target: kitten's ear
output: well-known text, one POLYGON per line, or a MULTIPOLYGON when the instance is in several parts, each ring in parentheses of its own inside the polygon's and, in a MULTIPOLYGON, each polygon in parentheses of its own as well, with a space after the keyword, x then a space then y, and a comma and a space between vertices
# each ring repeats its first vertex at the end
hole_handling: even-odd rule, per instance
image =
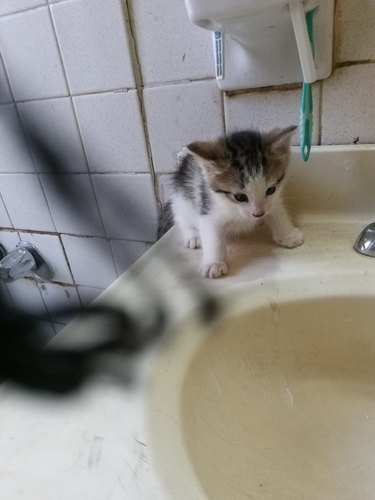
POLYGON ((195 157, 198 161, 203 171, 209 178, 216 175, 220 175, 226 168, 225 159, 227 155, 225 147, 225 142, 222 138, 215 141, 202 141, 194 142, 188 145, 187 148, 195 157))
POLYGON ((206 161, 213 162, 224 159, 225 157, 225 153, 224 144, 222 140, 212 141, 213 142, 205 141, 200 141, 194 142, 188 145, 187 148, 191 153, 206 161))
POLYGON ((278 128, 273 130, 267 134, 268 148, 272 155, 281 156, 289 154, 291 140, 295 132, 298 127, 294 125, 282 129, 278 128))

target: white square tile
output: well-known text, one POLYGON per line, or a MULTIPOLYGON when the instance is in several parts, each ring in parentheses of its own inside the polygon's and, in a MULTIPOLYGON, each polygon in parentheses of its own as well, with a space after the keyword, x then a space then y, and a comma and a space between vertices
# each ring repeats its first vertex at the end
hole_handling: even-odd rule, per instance
POLYGON ((17 244, 20 240, 20 236, 19 236, 18 232, 10 231, 0 231, 0 243, 4 248, 7 253, 9 253, 15 249, 17 244))
POLYGON ((55 229, 46 200, 37 174, 0 174, 0 192, 7 209, 12 222, 15 228, 22 229, 48 231, 54 231, 55 229))
POLYGON ((223 134, 223 119, 222 98, 215 81, 206 81, 144 89, 144 98, 150 139, 155 168, 159 172, 169 172, 175 170, 177 153, 187 144, 195 140, 206 140, 215 138, 223 134))
POLYGON ((65 233, 79 234, 97 236, 104 236, 105 234, 89 174, 65 174, 54 176, 51 174, 41 174, 40 176, 43 188, 58 232, 65 233), (69 196, 71 192, 73 197, 69 196))
POLYGON ((144 83, 174 81, 188 79, 196 79, 214 76, 214 62, 212 38, 211 32, 195 26, 188 18, 183 0, 172 1, 166 0, 151 1, 147 0, 136 0, 132 5, 135 35, 144 83))
POLYGON ((375 64, 364 64, 335 69, 331 78, 323 82, 322 119, 322 144, 344 144, 351 143, 358 137, 360 143, 373 143, 375 139, 374 125, 375 121, 375 108, 372 104, 374 96, 375 64))
POLYGON ((151 176, 147 174, 131 175, 111 175, 103 174, 101 175, 93 175, 93 181, 98 200, 99 205, 108 237, 119 239, 125 239, 141 241, 154 241, 156 236, 158 211, 157 210, 151 176))
MULTIPOLYGON (((64 283, 72 284, 73 280, 65 257, 62 245, 58 236, 52 235, 32 233, 24 233, 20 232, 20 236, 23 241, 26 241, 34 245, 40 252, 45 259, 50 265, 53 268, 54 274, 52 281, 56 281, 64 283)), ((1 232, 0 237, 1 239, 1 232)))
POLYGON ((13 98, 8 79, 3 62, 1 55, 0 57, 0 104, 3 104, 13 102, 13 98))
POLYGON ((16 100, 23 100, 63 96, 67 95, 68 91, 57 44, 48 7, 26 11, 13 15, 0 18, 0 45, 5 65, 12 89, 16 100))
POLYGON ((335 43, 334 53, 336 62, 341 62, 367 60, 373 60, 374 56, 375 36, 374 24, 375 18, 375 4, 373 1, 353 0, 338 0, 336 8, 335 25, 335 35, 334 39, 335 43))
MULTIPOLYGON (((6 210, 6 208, 1 196, 0 194, 0 228, 8 228, 13 227, 12 223, 6 210)), ((1 232, 0 235, 1 237, 1 232)))
POLYGON ((7 284, 7 286, 15 307, 29 314, 39 317, 45 318, 48 316, 46 308, 36 281, 29 279, 20 279, 18 280, 7 284))
POLYGON ((26 140, 20 123, 15 105, 14 104, 0 106, 0 172, 16 173, 24 173, 35 172, 34 164, 32 160, 26 140))
MULTIPOLYGON (((228 133, 238 130, 253 129, 266 132, 276 127, 285 127, 299 124, 299 118, 301 95, 301 89, 293 90, 281 90, 257 91, 225 97, 225 115, 226 129, 228 133)), ((313 85, 313 129, 312 140, 313 144, 318 144, 319 140, 320 115, 319 111, 320 105, 320 84, 313 85)), ((295 145, 300 143, 298 130, 293 137, 292 144, 295 145)))
MULTIPOLYGON (((252 91, 252 92, 235 95, 225 97, 225 113, 226 129, 228 133, 240 130, 249 129, 254 129, 262 131, 268 131, 276 127, 286 127, 290 125, 299 125, 299 117, 301 94, 301 89, 288 90, 252 91)), ((320 117, 319 112, 320 102, 320 84, 313 85, 313 144, 317 144, 319 140, 320 117)), ((300 143, 298 130, 293 138, 292 143, 295 145, 300 143)))
MULTIPOLYGON (((18 104, 20 115, 26 130, 34 131, 38 137, 42 138, 46 146, 60 159, 62 172, 87 172, 87 166, 82 144, 72 104, 70 98, 59 98, 34 101, 18 104)), ((41 172, 49 172, 54 170, 53 166, 46 164, 35 149, 31 146, 31 150, 37 170, 41 172)))
POLYGON ((111 90, 121 88, 135 87, 132 65, 125 23, 120 0, 73 0, 51 6, 52 14, 71 92, 75 94, 111 90))
POLYGON ((81 301, 81 302, 84 307, 88 307, 104 290, 105 289, 91 287, 87 286, 78 286, 78 291, 81 301))
POLYGON ((111 240, 110 242, 115 263, 118 274, 119 276, 124 272, 146 252, 152 245, 148 243, 134 241, 116 240, 111 240))
POLYGON ((48 0, 1 0, 0 5, 0 16, 17 12, 28 9, 34 8, 46 4, 48 0))
POLYGON ((72 319, 81 308, 81 305, 77 291, 74 286, 65 286, 53 283, 48 283, 44 282, 39 284, 39 288, 46 307, 51 318, 55 323, 55 321, 66 324, 72 319), (59 314, 59 311, 66 310, 69 309, 74 309, 71 314, 63 315, 59 314))
POLYGON ((65 249, 76 284, 90 286, 100 288, 105 288, 111 284, 117 277, 117 275, 109 243, 106 239, 67 236, 63 235, 62 238, 65 249))
POLYGON ((74 104, 89 164, 90 171, 98 173, 103 172, 149 172, 149 164, 138 98, 136 91, 109 93, 75 97, 74 104))

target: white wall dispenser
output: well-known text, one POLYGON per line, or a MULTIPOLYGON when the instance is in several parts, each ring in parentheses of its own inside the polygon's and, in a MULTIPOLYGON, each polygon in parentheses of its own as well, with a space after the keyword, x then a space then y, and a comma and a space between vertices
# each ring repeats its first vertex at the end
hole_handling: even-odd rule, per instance
POLYGON ((184 0, 191 21, 201 27, 214 32, 215 65, 218 86, 222 90, 230 90, 254 88, 303 82, 311 83, 318 79, 324 79, 330 75, 332 68, 333 29, 334 11, 334 0, 184 0), (315 54, 313 58, 304 15, 313 9, 314 38, 315 54))

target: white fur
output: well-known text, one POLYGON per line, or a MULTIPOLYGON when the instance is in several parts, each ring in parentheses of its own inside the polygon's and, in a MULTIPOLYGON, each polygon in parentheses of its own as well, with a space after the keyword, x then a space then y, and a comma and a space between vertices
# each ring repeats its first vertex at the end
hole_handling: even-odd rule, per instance
MULTIPOLYGON (((179 193, 174 193, 171 199, 173 213, 175 222, 182 232, 186 247, 194 249, 202 247, 203 255, 200 270, 202 277, 217 278, 227 274, 228 270, 226 244, 228 237, 233 235, 247 233, 253 230, 260 221, 264 220, 271 230, 272 238, 278 245, 289 248, 293 248, 302 244, 304 240, 302 231, 293 225, 283 204, 282 197, 282 186, 278 185, 275 193, 269 196, 265 195, 267 188, 277 184, 278 178, 270 179, 267 186, 264 176, 260 174, 248 183, 245 190, 249 200, 247 203, 234 203, 222 194, 210 190, 211 202, 210 214, 200 215, 192 203, 179 193), (260 218, 253 215, 263 214, 260 218)), ((185 155, 191 152, 185 147, 178 155, 178 160, 182 161, 185 155)), ((205 176, 205 169, 202 169, 205 176)))
POLYGON ((200 271, 202 276, 213 278, 217 278, 228 273, 226 245, 227 238, 232 235, 250 232, 263 219, 270 228, 273 239, 278 245, 291 248, 301 245, 303 241, 303 233, 292 224, 283 205, 280 186, 272 196, 265 196, 266 187, 264 178, 260 176, 248 185, 247 192, 250 201, 246 203, 234 203, 222 194, 212 192, 212 206, 208 215, 200 215, 191 202, 178 193, 174 194, 171 200, 174 219, 182 232, 185 244, 189 248, 198 248, 202 245, 203 253, 200 271), (254 217, 252 213, 264 213, 264 217, 254 217))

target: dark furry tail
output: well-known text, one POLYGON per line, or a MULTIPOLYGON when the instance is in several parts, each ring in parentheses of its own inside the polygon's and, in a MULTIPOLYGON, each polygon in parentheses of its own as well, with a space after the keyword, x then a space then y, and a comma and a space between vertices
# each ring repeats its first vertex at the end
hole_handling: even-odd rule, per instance
POLYGON ((174 224, 174 220, 170 201, 169 201, 163 206, 162 211, 159 217, 159 222, 158 226, 157 239, 160 239, 174 224))

